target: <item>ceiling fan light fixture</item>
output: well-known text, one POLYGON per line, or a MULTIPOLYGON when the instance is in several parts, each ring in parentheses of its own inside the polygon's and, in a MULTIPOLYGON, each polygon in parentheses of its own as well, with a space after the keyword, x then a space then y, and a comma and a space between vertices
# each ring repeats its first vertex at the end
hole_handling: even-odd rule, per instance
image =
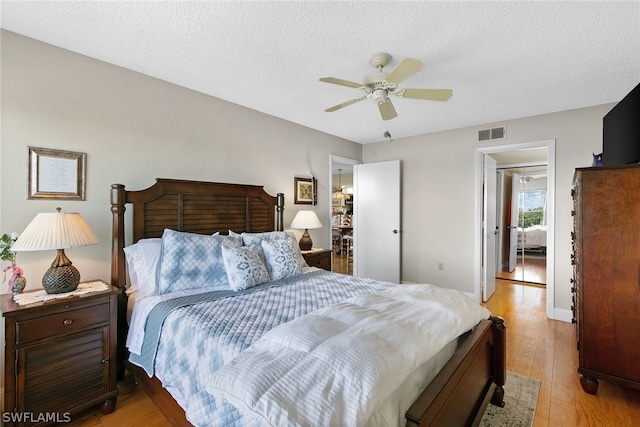
POLYGON ((387 91, 383 89, 374 89, 372 92, 372 98, 378 103, 385 102, 387 99, 387 91))

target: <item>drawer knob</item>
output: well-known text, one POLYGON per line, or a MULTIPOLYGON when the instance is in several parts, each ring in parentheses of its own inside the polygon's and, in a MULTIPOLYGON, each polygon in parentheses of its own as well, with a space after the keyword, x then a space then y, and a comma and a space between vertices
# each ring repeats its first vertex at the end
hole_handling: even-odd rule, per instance
POLYGON ((63 321, 63 324, 66 325, 70 325, 74 322, 73 321, 72 319, 67 319, 63 321))

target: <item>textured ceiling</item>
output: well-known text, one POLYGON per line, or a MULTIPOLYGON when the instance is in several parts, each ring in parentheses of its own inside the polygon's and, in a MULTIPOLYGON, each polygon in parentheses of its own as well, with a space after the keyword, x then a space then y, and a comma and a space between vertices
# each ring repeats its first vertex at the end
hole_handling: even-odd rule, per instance
POLYGON ((0 11, 2 28, 312 128, 362 144, 384 140, 383 133, 388 130, 394 139, 409 136, 618 101, 640 82, 640 1, 592 2, 487 2, 429 2, 344 2, 322 1, 289 2, 67 1, 2 1, 0 11), (361 83, 372 68, 368 59, 380 50, 393 55, 389 70, 405 57, 417 58, 426 64, 420 72, 401 83, 403 88, 451 88, 454 96, 446 103, 391 97, 399 117, 383 122, 372 98, 328 114, 324 109, 362 95, 357 89, 319 82, 318 78, 330 76, 361 83))

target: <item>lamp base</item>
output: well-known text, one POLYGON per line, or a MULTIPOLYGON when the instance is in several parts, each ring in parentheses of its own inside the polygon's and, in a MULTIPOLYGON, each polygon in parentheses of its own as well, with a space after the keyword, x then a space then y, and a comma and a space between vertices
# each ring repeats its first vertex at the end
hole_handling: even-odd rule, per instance
POLYGON ((66 256, 63 249, 59 249, 56 258, 51 265, 43 277, 42 284, 47 294, 57 294, 70 292, 77 289, 80 279, 80 272, 73 266, 71 262, 66 256))
POLYGON ((304 251, 311 250, 312 248, 312 239, 311 239, 307 229, 305 229, 305 230, 301 238, 300 237, 299 246, 300 250, 304 251))
POLYGON ((77 289, 80 279, 80 272, 72 265, 66 265, 68 266, 52 267, 49 268, 43 277, 42 284, 47 294, 59 294, 73 291, 77 289))

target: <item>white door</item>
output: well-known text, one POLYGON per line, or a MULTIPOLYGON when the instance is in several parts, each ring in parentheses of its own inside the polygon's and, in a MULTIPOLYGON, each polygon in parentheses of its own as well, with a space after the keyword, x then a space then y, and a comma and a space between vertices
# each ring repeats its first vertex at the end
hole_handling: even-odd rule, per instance
POLYGON ((401 244, 400 231, 401 206, 400 201, 401 186, 400 177, 400 160, 354 165, 354 237, 354 275, 392 282, 400 283, 401 244))
POLYGON ((517 173, 513 173, 512 178, 511 212, 510 217, 510 237, 509 268, 509 272, 513 272, 517 265, 518 226, 518 212, 521 183, 521 175, 517 173))
POLYGON ((484 161, 483 221, 483 284, 482 288, 483 292, 483 301, 487 301, 495 290, 496 258, 496 245, 497 235, 496 216, 497 198, 496 194, 497 188, 497 184, 496 161, 491 156, 484 154, 484 161))

